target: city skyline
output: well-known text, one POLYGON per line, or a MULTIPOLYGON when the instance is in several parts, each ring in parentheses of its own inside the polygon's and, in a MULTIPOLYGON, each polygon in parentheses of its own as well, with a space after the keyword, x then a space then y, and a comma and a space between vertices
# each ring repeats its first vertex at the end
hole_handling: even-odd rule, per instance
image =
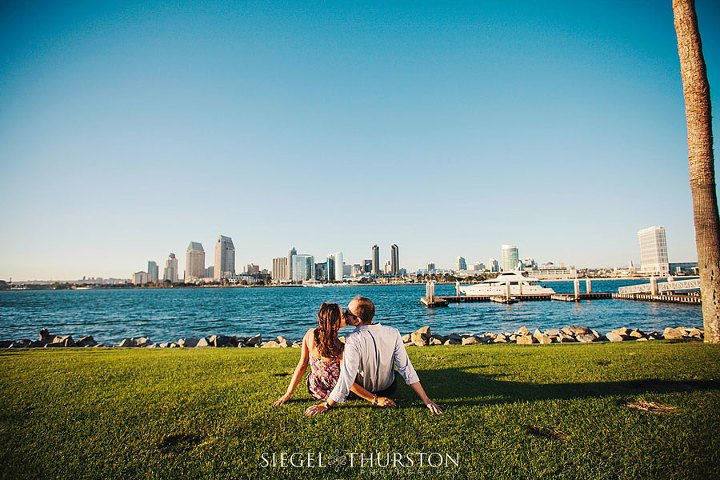
MULTIPOLYGON (((671 3, 613 1, 600 4, 505 2, 490 5, 468 2, 392 4, 274 5, 193 4, 180 8, 148 2, 141 8, 132 2, 10 4, 3 10, 0 69, 0 186, 8 205, 0 211, 0 279, 75 279, 86 276, 126 278, 152 258, 162 269, 170 251, 184 264, 184 250, 190 240, 204 244, 209 258, 216 238, 208 232, 223 232, 235 240, 236 266, 253 263, 268 267, 290 244, 321 257, 342 250, 349 264, 363 261, 374 243, 380 246, 379 270, 383 270, 393 243, 402 246, 401 266, 413 271, 430 263, 450 268, 460 254, 471 264, 500 256, 496 246, 511 243, 525 256, 582 267, 625 266, 631 258, 640 265, 636 231, 648 225, 665 225, 670 262, 697 261, 688 174, 684 105, 671 3), (325 186, 312 190, 304 180, 313 178, 325 186)), ((696 3, 713 103, 720 106, 720 4, 707 0, 696 3)))

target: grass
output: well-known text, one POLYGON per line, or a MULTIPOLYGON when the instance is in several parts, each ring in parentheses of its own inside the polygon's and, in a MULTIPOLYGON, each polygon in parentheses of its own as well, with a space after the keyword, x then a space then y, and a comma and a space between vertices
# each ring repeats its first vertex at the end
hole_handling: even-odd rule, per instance
POLYGON ((289 404, 275 409, 269 404, 284 392, 299 354, 298 349, 200 349, 190 350, 100 349, 7 351, 0 353, 0 478, 288 478, 319 479, 351 478, 566 479, 655 479, 720 478, 720 345, 656 342, 639 343, 531 346, 504 345, 448 346, 408 349, 427 393, 445 409, 445 415, 433 418, 401 380, 397 395, 400 409, 382 410, 357 400, 315 418, 303 417, 304 409, 313 403, 302 386, 289 404), (336 452, 448 453, 459 458, 459 467, 362 468, 358 465, 321 468, 262 467, 261 454, 321 451, 327 458, 336 452), (660 406, 642 410, 627 404, 660 406))

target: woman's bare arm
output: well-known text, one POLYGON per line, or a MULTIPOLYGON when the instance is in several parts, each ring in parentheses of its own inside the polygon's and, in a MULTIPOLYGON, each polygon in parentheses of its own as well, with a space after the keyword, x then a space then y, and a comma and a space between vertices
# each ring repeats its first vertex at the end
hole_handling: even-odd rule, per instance
POLYGON ((286 393, 273 403, 273 406, 278 406, 288 401, 292 395, 306 371, 309 359, 309 335, 311 335, 312 329, 306 333, 303 339, 300 358, 294 372, 286 393))

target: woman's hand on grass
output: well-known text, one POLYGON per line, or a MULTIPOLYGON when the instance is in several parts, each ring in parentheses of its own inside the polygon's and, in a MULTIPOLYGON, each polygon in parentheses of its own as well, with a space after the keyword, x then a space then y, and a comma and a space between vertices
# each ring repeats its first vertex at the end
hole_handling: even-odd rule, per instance
POLYGON ((283 404, 287 402, 291 397, 292 396, 286 393, 273 403, 272 406, 278 406, 283 404))
POLYGON ((323 403, 324 404, 314 405, 310 407, 305 411, 305 415, 308 416, 313 416, 320 413, 324 412, 328 410, 328 407, 323 403))
POLYGON ((438 405, 431 401, 430 400, 427 404, 426 402, 426 407, 429 409, 432 414, 442 414, 443 412, 441 408, 438 405))

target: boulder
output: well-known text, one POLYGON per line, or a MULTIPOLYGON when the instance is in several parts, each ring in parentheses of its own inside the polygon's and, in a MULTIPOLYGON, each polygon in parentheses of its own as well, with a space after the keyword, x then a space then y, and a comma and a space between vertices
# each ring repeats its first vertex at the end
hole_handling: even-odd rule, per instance
POLYGON ((404 343, 410 342, 411 340, 411 334, 404 334, 406 335, 402 335, 401 338, 404 343))
POLYGON ((462 340, 459 340, 455 338, 448 338, 444 343, 444 345, 458 345, 462 343, 462 340))
POLYGON ((85 337, 81 337, 77 342, 77 345, 82 347, 89 346, 95 346, 97 343, 92 336, 83 336, 85 337))
POLYGON ((292 341, 283 336, 277 336, 275 340, 280 346, 284 348, 288 347, 292 345, 292 341))
POLYGON ((263 348, 280 348, 280 344, 277 342, 273 340, 265 342, 263 342, 262 345, 263 348))
MULTIPOLYGON (((60 342, 54 343, 56 342, 52 342, 44 345, 44 348, 61 348, 65 347, 64 343, 60 342)), ((13 346, 16 344, 12 344, 9 348, 17 348, 19 347, 13 346)))
POLYGON ((207 337, 203 337, 198 340, 198 341, 195 346, 195 348, 206 348, 212 346, 209 341, 207 337))
POLYGON ((430 345, 442 345, 443 343, 442 339, 436 336, 434 336, 430 339, 429 344, 430 345))
POLYGON ((135 347, 137 346, 135 342, 134 338, 124 338, 118 345, 118 347, 124 347, 122 348, 129 347, 135 347))
POLYGON ((46 329, 41 329, 39 332, 39 341, 42 341, 46 343, 51 342, 56 336, 57 335, 50 334, 48 330, 46 329))
POLYGON ((630 332, 630 331, 628 328, 624 327, 613 330, 611 333, 612 333, 623 336, 628 336, 630 332))
POLYGON ((703 338, 703 332, 701 329, 695 328, 689 329, 688 336, 696 338, 703 338))
POLYGON ((642 338, 646 337, 645 336, 643 332, 638 329, 633 329, 633 330, 629 332, 628 336, 629 336, 635 339, 642 338))
POLYGON ((560 336, 561 332, 559 329, 549 329, 551 330, 546 330, 544 333, 547 335, 551 336, 556 337, 560 336))
POLYGON ((301 348, 303 343, 302 341, 298 341, 293 343, 292 343, 291 347, 294 348, 301 348))
POLYGON ((614 332, 609 332, 606 336, 607 339, 611 342, 621 342, 625 340, 625 337, 622 335, 613 331, 614 332))
POLYGON ((581 343, 591 343, 595 341, 596 337, 591 333, 587 334, 584 334, 576 335, 576 340, 581 343))
POLYGON ((573 336, 588 334, 592 334, 592 332, 589 328, 581 326, 577 326, 571 325, 573 326, 567 326, 562 329, 562 332, 568 335, 573 336))
POLYGON ((231 347, 238 343, 237 342, 233 343, 233 337, 222 335, 213 335, 209 338, 209 342, 212 346, 220 348, 223 347, 231 347))
POLYGON ((411 342, 410 345, 418 346, 421 347, 426 346, 426 343, 423 341, 418 340, 418 341, 411 342))
POLYGON ((473 345, 481 343, 479 339, 478 338, 474 336, 470 336, 470 337, 463 338, 462 343, 462 345, 473 345))
POLYGON ((414 332, 410 333, 410 341, 413 343, 422 342, 423 344, 427 344, 430 338, 431 334, 429 326, 425 326, 414 332))
POLYGON ((519 344, 531 344, 535 343, 535 340, 533 336, 529 335, 518 335, 516 339, 516 343, 519 344))
POLYGON ((182 338, 177 341, 177 345, 182 348, 193 348, 198 344, 199 340, 200 339, 188 337, 186 338, 182 338))
POLYGON ((10 345, 14 342, 10 341, 0 341, 0 348, 6 348, 10 347, 10 345))
POLYGON ((602 337, 602 336, 599 332, 595 330, 591 330, 592 335, 594 336, 596 340, 600 340, 602 337))
POLYGON ((636 341, 640 342, 643 341, 648 341, 648 338, 643 337, 641 338, 636 338, 636 341))
POLYGON ((541 334, 533 337, 539 342, 537 343, 544 344, 549 344, 553 343, 552 337, 546 334, 541 334))
POLYGON ((663 335, 664 339, 671 340, 680 339, 684 338, 683 335, 682 331, 678 328, 671 328, 669 327, 664 330, 663 335))
POLYGON ((168 348, 169 346, 169 342, 162 342, 157 346, 160 348, 168 348))
POLYGON ((179 348, 180 346, 175 342, 170 342, 168 346, 168 348, 179 348))
POLYGON ((514 333, 517 335, 521 335, 528 334, 531 332, 524 326, 523 326, 514 333))
POLYGON ((462 340, 462 338, 459 334, 455 333, 451 333, 446 337, 448 341, 449 340, 456 340, 459 342, 463 341, 462 340))
POLYGON ((146 347, 154 343, 148 338, 150 337, 141 337, 135 340, 136 346, 141 347, 146 347))
POLYGON ((560 343, 570 343, 577 342, 577 340, 573 336, 563 333, 561 333, 557 338, 557 342, 560 343))
POLYGON ((262 344, 262 336, 259 334, 249 338, 245 341, 245 345, 249 347, 254 347, 258 346, 262 344))
POLYGON ((508 343, 507 336, 503 334, 498 334, 493 340, 494 343, 508 343))

